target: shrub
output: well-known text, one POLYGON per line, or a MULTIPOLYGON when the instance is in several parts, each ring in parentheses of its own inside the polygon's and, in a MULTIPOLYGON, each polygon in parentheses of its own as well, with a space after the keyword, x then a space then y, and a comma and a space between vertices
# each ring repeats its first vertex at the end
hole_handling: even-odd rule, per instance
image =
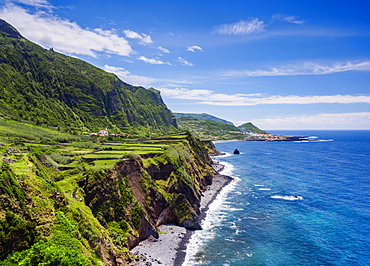
POLYGON ((6 211, 6 215, 5 218, 0 220, 0 260, 4 259, 7 255, 13 252, 22 250, 30 248, 32 244, 36 241, 39 236, 38 232, 36 230, 36 225, 31 222, 27 222, 10 211, 6 211))
POLYGON ((7 257, 7 259, 1 262, 0 261, 0 266, 19 266, 17 265, 28 266, 40 265, 47 266, 85 266, 89 265, 88 261, 77 251, 71 249, 67 247, 61 246, 56 245, 50 242, 45 242, 41 241, 36 243, 29 249, 25 250, 21 252, 16 252, 7 257))

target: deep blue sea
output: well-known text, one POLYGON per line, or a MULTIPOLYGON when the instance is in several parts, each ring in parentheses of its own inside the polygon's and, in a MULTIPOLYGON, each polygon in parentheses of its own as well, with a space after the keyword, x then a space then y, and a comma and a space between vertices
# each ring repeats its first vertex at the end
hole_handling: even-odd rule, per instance
POLYGON ((212 158, 226 166, 222 173, 234 177, 235 181, 228 185, 211 205, 206 218, 203 222, 203 230, 194 233, 188 247, 185 265, 370 265, 370 131, 270 131, 275 135, 314 136, 322 141, 308 142, 254 142, 242 141, 220 142, 216 143, 217 149, 227 155, 212 158), (242 153, 238 155, 231 154, 237 148, 242 153))

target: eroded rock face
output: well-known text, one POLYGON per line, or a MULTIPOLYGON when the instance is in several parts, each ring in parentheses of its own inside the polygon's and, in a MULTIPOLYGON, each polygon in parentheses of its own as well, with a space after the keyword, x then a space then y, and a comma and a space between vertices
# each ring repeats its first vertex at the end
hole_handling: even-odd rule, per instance
POLYGON ((173 171, 175 170, 174 165, 170 164, 165 164, 161 163, 157 166, 158 165, 152 165, 148 167, 145 169, 152 178, 156 180, 167 180, 173 171))
MULTIPOLYGON (((200 212, 200 199, 207 185, 211 184, 215 172, 209 162, 213 162, 197 142, 196 151, 190 149, 191 155, 188 159, 177 166, 167 161, 162 156, 158 163, 144 166, 141 158, 127 160, 117 163, 114 169, 106 172, 97 173, 86 178, 84 182, 78 183, 84 188, 86 205, 90 207, 95 217, 107 228, 113 221, 127 226, 127 230, 130 234, 127 240, 127 247, 130 249, 134 247, 141 241, 151 237, 158 238, 157 226, 164 224, 177 224, 191 230, 197 230, 201 229, 198 219, 200 212)), ((161 155, 153 154, 151 159, 161 155)))

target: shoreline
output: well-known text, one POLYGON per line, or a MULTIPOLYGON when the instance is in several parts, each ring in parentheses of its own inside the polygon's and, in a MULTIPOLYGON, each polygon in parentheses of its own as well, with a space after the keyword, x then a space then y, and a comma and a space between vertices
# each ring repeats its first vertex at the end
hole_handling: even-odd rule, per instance
MULTIPOLYGON (((159 225, 160 236, 158 240, 150 238, 139 243, 140 244, 130 251, 132 254, 137 256, 137 259, 129 264, 131 266, 154 265, 165 265, 167 266, 174 265, 178 266, 183 264, 185 260, 187 246, 194 231, 175 225, 159 225)), ((224 187, 225 187, 234 179, 229 176, 219 174, 219 172, 225 167, 223 165, 216 162, 212 165, 218 173, 213 178, 212 182, 203 193, 200 203, 200 213, 197 219, 200 223, 205 217, 210 205, 216 198, 224 187)))

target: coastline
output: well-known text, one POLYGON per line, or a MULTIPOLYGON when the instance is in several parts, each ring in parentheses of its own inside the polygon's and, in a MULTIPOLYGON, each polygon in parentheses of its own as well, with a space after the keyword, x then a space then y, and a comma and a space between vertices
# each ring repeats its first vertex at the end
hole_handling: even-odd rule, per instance
MULTIPOLYGON (((131 266, 154 265, 182 265, 185 260, 187 246, 194 231, 175 225, 162 225, 159 227, 160 235, 159 240, 150 238, 141 242, 141 243, 130 251, 134 255, 136 256, 136 260, 130 263, 131 266)), ((215 162, 212 166, 218 173, 213 179, 212 182, 203 193, 200 204, 200 214, 197 219, 200 223, 206 216, 206 213, 209 208, 209 206, 216 198, 222 189, 230 183, 233 179, 232 177, 219 174, 219 172, 223 169, 223 165, 215 162)))

